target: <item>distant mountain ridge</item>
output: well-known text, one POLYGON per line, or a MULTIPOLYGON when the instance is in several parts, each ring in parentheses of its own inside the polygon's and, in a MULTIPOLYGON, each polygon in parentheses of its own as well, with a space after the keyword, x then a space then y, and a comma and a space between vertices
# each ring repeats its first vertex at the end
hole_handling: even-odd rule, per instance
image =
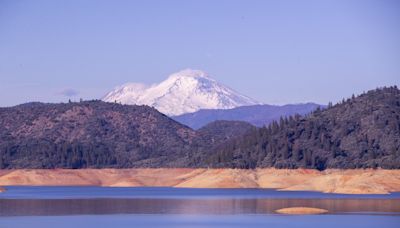
POLYGON ((201 109, 228 109, 241 106, 260 104, 258 101, 241 94, 209 77, 207 73, 199 70, 186 69, 171 75, 164 81, 158 84, 149 86, 137 83, 130 83, 117 87, 106 95, 102 100, 108 102, 115 102, 126 104, 147 105, 155 108, 166 115, 173 116, 197 111, 201 109))
POLYGON ((173 116, 172 118, 179 122, 188 126, 194 129, 198 129, 214 121, 219 120, 244 121, 252 124, 255 126, 261 127, 270 123, 275 120, 276 121, 282 117, 286 117, 297 114, 304 115, 310 113, 319 107, 325 107, 325 106, 313 103, 308 103, 304 104, 292 104, 280 106, 274 105, 263 105, 243 106, 231 109, 214 109, 200 110, 193 113, 189 113, 177 116, 173 116))

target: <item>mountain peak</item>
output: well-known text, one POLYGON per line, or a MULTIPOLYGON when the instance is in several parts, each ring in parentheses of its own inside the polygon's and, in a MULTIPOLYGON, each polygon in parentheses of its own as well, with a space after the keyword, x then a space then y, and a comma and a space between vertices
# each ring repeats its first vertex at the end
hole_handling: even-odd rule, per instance
POLYGON ((206 72, 200 70, 196 70, 188 68, 183 70, 182 70, 178 72, 174 73, 169 76, 169 79, 188 78, 204 78, 211 79, 206 72))
POLYGON ((197 111, 201 109, 228 109, 240 106, 252 105, 260 103, 246 96, 241 94, 209 77, 209 75, 203 71, 199 70, 187 69, 171 74, 166 80, 152 86, 148 86, 138 83, 128 83, 115 89, 107 94, 102 100, 112 102, 116 101, 125 104, 133 104, 153 106, 161 112, 168 115, 173 116, 197 111))

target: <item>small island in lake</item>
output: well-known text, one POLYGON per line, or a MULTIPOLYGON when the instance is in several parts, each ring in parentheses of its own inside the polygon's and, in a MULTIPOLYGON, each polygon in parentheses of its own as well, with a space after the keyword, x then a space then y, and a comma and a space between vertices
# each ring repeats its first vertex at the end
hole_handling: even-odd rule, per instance
POLYGON ((277 213, 284 214, 302 215, 307 214, 324 214, 328 212, 328 210, 318 208, 306 207, 292 207, 288 208, 284 208, 276 210, 277 213))

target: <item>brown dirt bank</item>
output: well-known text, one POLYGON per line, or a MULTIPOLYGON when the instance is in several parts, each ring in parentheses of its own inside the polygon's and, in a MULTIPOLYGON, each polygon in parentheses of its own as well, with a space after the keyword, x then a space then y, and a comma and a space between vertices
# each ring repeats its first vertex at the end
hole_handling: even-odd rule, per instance
POLYGON ((275 211, 278 213, 285 214, 291 214, 295 215, 302 214, 323 214, 328 212, 327 210, 318 208, 304 207, 292 207, 288 208, 283 208, 275 211))
POLYGON ((400 192, 400 170, 373 170, 369 169, 363 170, 359 169, 355 170, 336 170, 334 169, 322 171, 301 169, 294 170, 272 169, 274 168, 249 170, 235 169, 200 169, 178 168, 161 168, 157 169, 80 169, 76 170, 68 169, 55 169, 51 170, 39 169, 0 170, 0 186, 17 185, 56 186, 80 185, 101 186, 118 186, 122 187, 137 186, 156 186, 202 188, 276 188, 280 190, 298 190, 317 191, 331 193, 366 194, 386 194, 392 192, 400 192))

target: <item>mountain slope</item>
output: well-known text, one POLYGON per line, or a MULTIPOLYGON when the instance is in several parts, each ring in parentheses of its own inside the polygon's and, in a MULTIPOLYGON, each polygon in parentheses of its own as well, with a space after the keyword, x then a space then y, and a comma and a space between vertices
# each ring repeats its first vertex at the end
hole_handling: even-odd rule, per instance
POLYGON ((303 115, 307 114, 321 106, 313 103, 308 103, 306 104, 296 104, 280 106, 268 105, 258 105, 237 107, 237 108, 222 110, 224 109, 216 109, 200 110, 193 113, 189 113, 177 116, 172 116, 173 119, 194 129, 198 129, 206 125, 211 122, 219 120, 244 121, 260 127, 268 124, 275 120, 276 122, 281 117, 291 116, 297 114, 303 115))
POLYGON ((227 109, 241 106, 258 104, 258 102, 235 91, 230 88, 219 83, 202 71, 187 69, 171 75, 164 81, 158 84, 150 86, 134 83, 129 83, 119 87, 108 93, 102 100, 109 102, 115 102, 126 104, 148 105, 154 107, 161 112, 171 116, 198 111, 200 109, 227 109))
POLYGON ((174 121, 152 108, 145 106, 129 106, 96 101, 88 102, 61 104, 52 104, 30 103, 9 108, 0 108, 0 168, 41 168, 64 167, 72 168, 91 167, 109 167, 158 166, 179 159, 184 154, 185 148, 195 136, 195 131, 174 121))
POLYGON ((189 155, 195 146, 198 150, 207 151, 214 146, 233 137, 232 132, 237 136, 248 129, 247 123, 239 124, 226 121, 223 129, 210 127, 206 130, 197 132, 171 119, 153 108, 146 106, 123 105, 98 101, 87 101, 78 103, 58 104, 29 103, 9 108, 0 108, 0 168, 84 168, 91 167, 98 168, 113 167, 117 168, 132 167, 179 167, 188 166, 192 160, 189 155), (218 138, 213 136, 218 134, 218 138))
POLYGON ((206 163, 211 166, 220 167, 252 168, 257 167, 298 168, 316 168, 322 170, 328 168, 400 168, 400 91, 395 87, 389 87, 375 90, 347 100, 325 110, 318 110, 305 117, 298 116, 287 119, 281 119, 279 124, 275 122, 267 127, 251 131, 239 140, 234 140, 225 143, 215 151, 212 159, 208 158, 206 163))
POLYGON ((194 167, 199 168, 208 167, 209 158, 211 158, 216 150, 220 145, 230 141, 231 140, 239 140, 241 136, 245 135, 249 131, 256 129, 254 126, 246 122, 238 121, 227 121, 219 120, 210 123, 196 131, 198 136, 194 139, 189 152, 186 167, 194 167))

